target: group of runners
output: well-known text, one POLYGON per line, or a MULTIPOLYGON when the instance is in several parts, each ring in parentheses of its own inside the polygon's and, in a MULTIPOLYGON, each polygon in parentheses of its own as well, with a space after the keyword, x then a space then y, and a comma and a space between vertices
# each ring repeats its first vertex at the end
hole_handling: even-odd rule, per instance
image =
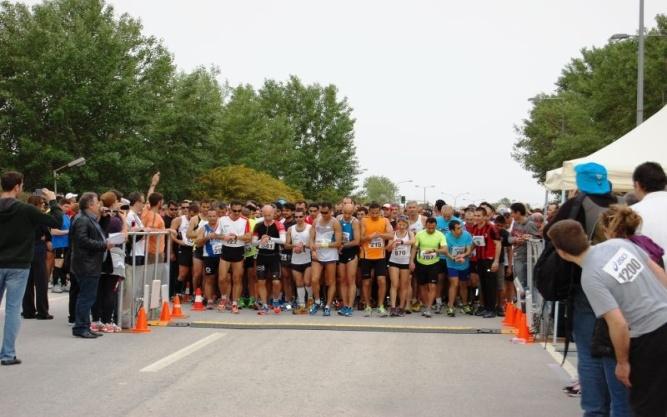
MULTIPOLYGON (((523 233, 512 237, 504 228, 511 223, 526 224, 529 220, 512 221, 509 212, 497 215, 489 203, 457 212, 442 201, 437 202, 433 213, 415 202, 409 202, 405 205, 372 203, 367 206, 358 205, 349 197, 338 203, 277 202, 261 206, 253 202, 232 201, 228 204, 212 201, 169 203, 165 209, 172 218, 170 226, 178 272, 175 290, 187 298, 198 289, 202 290, 206 308, 236 313, 245 308, 257 309, 258 314, 279 313, 291 310, 293 314, 314 314, 351 316, 356 308, 366 316, 399 316, 420 312, 425 318, 443 312, 452 317, 458 312, 490 318, 503 314, 503 304, 514 296, 512 262, 513 254, 530 236, 523 233)), ((510 214, 525 217, 525 207, 519 203, 510 214)), ((537 227, 532 227, 534 237, 538 234, 537 227)))

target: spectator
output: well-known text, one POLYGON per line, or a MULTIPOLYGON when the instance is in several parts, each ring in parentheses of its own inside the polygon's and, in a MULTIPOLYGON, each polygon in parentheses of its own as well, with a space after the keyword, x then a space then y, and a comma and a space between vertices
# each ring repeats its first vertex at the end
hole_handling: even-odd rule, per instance
MULTIPOLYGON (((642 217, 643 221, 640 229, 640 233, 649 237, 663 248, 667 248, 667 226, 665 222, 665 215, 667 212, 667 191, 664 190, 667 185, 667 177, 663 169, 660 164, 653 162, 647 162, 638 166, 633 173, 633 178, 636 197, 641 201, 634 205, 633 209, 642 217)), ((663 255, 663 262, 667 264, 667 255, 663 255)))
MULTIPOLYGON (((581 224, 574 220, 564 220, 554 224, 548 234, 561 257, 582 267, 581 282, 583 289, 597 317, 605 318, 617 363, 613 371, 617 380, 630 389, 630 401, 635 417, 667 416, 667 398, 663 392, 667 382, 667 274, 641 250, 634 244, 624 239, 611 239, 591 247, 587 236, 581 224)), ((630 211, 619 218, 619 222, 629 221, 632 228, 637 224, 630 211)), ((582 395, 586 395, 586 385, 582 385, 582 395)), ((603 411, 600 415, 609 415, 603 411)), ((631 415, 629 411, 622 415, 631 415)))
MULTIPOLYGON (((149 203, 149 210, 144 209, 141 219, 144 226, 144 231, 162 231, 166 229, 164 220, 160 214, 159 215, 163 201, 163 197, 161 193, 154 192, 149 195, 148 201, 149 203)), ((165 236, 152 236, 148 238, 148 246, 146 254, 149 258, 147 263, 159 263, 163 262, 165 246, 165 236)))
MULTIPOLYGON (((577 349, 577 365, 581 388, 581 404, 585 416, 607 415, 620 416, 631 416, 627 389, 613 376, 616 363, 613 358, 596 358, 591 355, 591 345, 596 317, 581 286, 581 269, 575 266, 572 270, 573 293, 570 305, 572 319, 566 330, 566 337, 571 337, 573 333, 577 349)), ((597 243, 600 239, 596 231, 596 226, 601 215, 610 205, 618 203, 618 199, 611 194, 611 185, 608 180, 606 168, 596 163, 588 163, 575 166, 577 188, 579 195, 565 202, 545 230, 545 235, 549 234, 549 229, 559 221, 567 218, 576 202, 582 204, 575 219, 579 222, 589 237, 597 243)))
POLYGON ((96 299, 97 289, 101 273, 103 260, 108 256, 107 251, 114 246, 106 240, 106 236, 99 223, 100 213, 100 204, 96 193, 88 192, 82 195, 79 202, 80 214, 74 219, 70 233, 71 255, 71 267, 72 279, 77 281, 79 292, 76 303, 75 316, 75 322, 72 332, 74 336, 89 339, 96 338, 103 334, 90 330, 90 318, 91 308, 96 299))
MULTIPOLYGON (((32 261, 25 293, 23 299, 23 310, 22 315, 24 319, 31 319, 50 320, 54 317, 49 314, 48 291, 47 258, 48 247, 51 243, 51 236, 49 232, 49 228, 45 225, 40 225, 36 228, 33 260, 32 261)), ((28 198, 28 203, 43 211, 45 207, 45 201, 40 195, 33 195, 28 198)))
POLYGON ((6 291, 7 295, 5 309, 5 320, 2 347, 0 351, 0 364, 5 365, 14 365, 22 363, 16 356, 15 343, 20 327, 20 314, 19 307, 23 298, 34 253, 35 230, 38 226, 43 225, 53 228, 60 228, 62 224, 62 213, 55 200, 55 194, 47 189, 42 189, 42 195, 48 203, 50 208, 50 214, 46 214, 35 207, 19 202, 16 198, 23 190, 23 175, 13 171, 9 171, 2 174, 0 181, 2 192, 0 196, 0 303, 6 291))
POLYGON ((53 288, 53 293, 61 293, 70 289, 67 286, 67 276, 65 264, 69 254, 69 239, 68 237, 71 220, 67 213, 70 211, 71 201, 61 197, 57 199, 59 206, 63 212, 62 217, 62 227, 57 229, 49 229, 52 236, 52 248, 54 253, 53 288))

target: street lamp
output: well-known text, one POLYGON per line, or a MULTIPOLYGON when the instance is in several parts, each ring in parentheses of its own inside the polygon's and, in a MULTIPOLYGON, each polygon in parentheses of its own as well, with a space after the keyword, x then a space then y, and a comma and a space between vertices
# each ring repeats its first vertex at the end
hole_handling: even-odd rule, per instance
POLYGON ((67 168, 78 167, 85 165, 86 161, 86 160, 83 156, 72 161, 67 164, 60 167, 54 170, 53 169, 54 187, 54 193, 57 193, 57 173, 62 170, 67 168))
POLYGON ((426 196, 426 189, 430 188, 434 188, 437 186, 433 185, 429 185, 425 186, 415 185, 416 188, 422 188, 423 190, 423 203, 425 204, 427 203, 426 196))
POLYGON ((471 194, 468 192, 463 192, 465 193, 460 193, 455 195, 447 193, 443 193, 443 195, 445 195, 451 197, 454 201, 453 207, 456 208, 457 206, 457 202, 459 198, 471 194))
MULTIPOLYGON (((396 189, 398 192, 399 190, 399 196, 398 196, 400 199, 400 190, 399 185, 402 184, 407 183, 411 183, 414 181, 411 179, 406 180, 400 181, 395 183, 396 189)), ((395 201, 398 202, 398 201, 399 200, 395 201)))

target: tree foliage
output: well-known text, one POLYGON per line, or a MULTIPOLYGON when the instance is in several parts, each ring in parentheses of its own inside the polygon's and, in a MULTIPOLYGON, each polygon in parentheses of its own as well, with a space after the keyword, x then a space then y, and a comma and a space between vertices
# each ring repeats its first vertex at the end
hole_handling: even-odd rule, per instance
POLYGON ((369 176, 364 181, 363 187, 365 196, 368 201, 374 201, 380 203, 391 203, 395 202, 397 198, 398 188, 390 179, 384 176, 369 176))
MULTIPOLYGON (((544 181, 547 171, 561 166, 563 161, 585 156, 612 142, 635 127, 637 68, 637 43, 636 38, 624 41, 611 42, 600 48, 583 49, 580 57, 572 59, 566 66, 556 84, 557 88, 554 94, 540 94, 532 99, 533 105, 529 118, 525 120, 516 129, 518 137, 514 147, 513 157, 518 161, 538 179, 544 181)), ((656 18, 657 27, 648 31, 645 46, 644 120, 649 117, 665 105, 667 89, 667 16, 659 14, 656 18)))
POLYGON ((232 165, 224 167, 215 168, 207 172, 196 180, 195 191, 195 198, 209 198, 227 201, 232 199, 251 200, 262 202, 268 202, 275 201, 280 198, 290 201, 303 200, 303 195, 298 191, 291 188, 281 181, 266 174, 241 165, 232 165))
POLYGON ((219 84, 217 68, 198 68, 191 72, 176 72, 171 54, 157 39, 142 34, 141 22, 126 15, 116 17, 112 7, 101 0, 48 0, 31 8, 19 3, 0 2, 0 167, 20 170, 25 174, 27 187, 45 186, 52 183, 52 170, 82 156, 87 160, 86 167, 63 170, 58 180, 60 190, 103 190, 111 187, 128 191, 145 189, 152 172, 162 172, 160 190, 170 198, 183 198, 191 195, 192 183, 214 167, 244 165, 279 179, 311 199, 336 199, 351 192, 358 169, 354 141, 354 120, 347 99, 338 97, 336 86, 305 85, 294 75, 284 82, 268 80, 258 89, 248 85, 233 87, 219 84))

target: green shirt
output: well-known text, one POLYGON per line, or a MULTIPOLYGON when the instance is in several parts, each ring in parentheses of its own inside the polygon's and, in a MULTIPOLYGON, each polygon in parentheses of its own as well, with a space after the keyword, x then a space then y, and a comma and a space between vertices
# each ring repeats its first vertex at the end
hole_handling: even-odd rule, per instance
POLYGON ((447 246, 445 235, 436 229, 431 235, 427 230, 422 230, 416 234, 415 238, 416 240, 415 246, 417 249, 417 263, 424 265, 432 265, 439 262, 439 255, 435 252, 428 254, 424 254, 424 251, 435 250, 447 246))

